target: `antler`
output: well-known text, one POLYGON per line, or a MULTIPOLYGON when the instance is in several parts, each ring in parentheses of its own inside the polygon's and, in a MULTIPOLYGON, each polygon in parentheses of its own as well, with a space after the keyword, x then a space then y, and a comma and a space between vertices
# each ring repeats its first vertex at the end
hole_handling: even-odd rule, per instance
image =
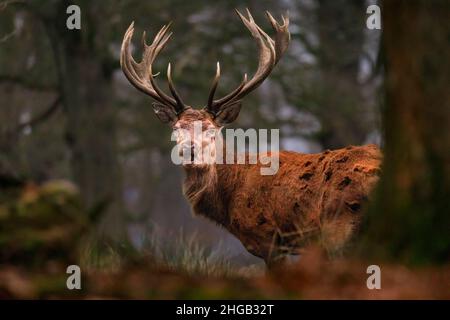
POLYGON ((152 65, 157 55, 166 45, 172 33, 167 34, 171 23, 162 27, 155 37, 150 47, 146 42, 146 35, 145 30, 142 37, 142 45, 144 49, 141 62, 137 63, 133 58, 130 51, 130 45, 134 30, 134 21, 129 27, 126 32, 122 43, 120 61, 122 69, 128 80, 139 90, 150 96, 167 107, 172 107, 179 114, 188 108, 183 102, 176 90, 171 77, 171 64, 168 65, 167 74, 169 88, 173 98, 164 93, 156 84, 152 70, 152 65))
POLYGON ((235 103, 260 85, 270 73, 288 47, 290 40, 290 34, 288 29, 289 23, 288 17, 282 16, 282 25, 279 24, 267 10, 266 14, 276 34, 274 39, 270 38, 255 22, 247 8, 247 18, 242 15, 237 9, 236 12, 244 24, 251 33, 257 43, 259 52, 259 61, 257 70, 251 80, 247 81, 247 74, 245 74, 242 82, 237 88, 227 95, 214 101, 214 95, 217 88, 220 76, 220 65, 218 61, 217 65, 216 74, 210 92, 206 110, 215 115, 228 106, 235 103))

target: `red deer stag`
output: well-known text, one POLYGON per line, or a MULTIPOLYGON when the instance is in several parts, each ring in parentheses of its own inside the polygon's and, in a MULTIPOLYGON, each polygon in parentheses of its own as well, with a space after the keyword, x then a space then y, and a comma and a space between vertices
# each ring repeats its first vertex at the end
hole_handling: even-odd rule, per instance
MULTIPOLYGON (((351 238, 361 219, 361 208, 377 180, 381 157, 379 149, 374 145, 358 146, 350 146, 342 149, 314 154, 303 154, 286 151, 279 152, 279 169, 275 175, 260 175, 261 164, 221 164, 213 162, 206 164, 185 164, 184 192, 192 207, 195 214, 204 216, 218 223, 238 238, 249 252, 264 259, 268 265, 281 260, 287 254, 298 254, 305 245, 315 238, 328 250, 338 250, 351 238)), ((121 67, 131 84, 157 101, 153 106, 156 115, 162 122, 170 124, 175 131, 187 132, 191 137, 179 133, 176 143, 193 153, 195 145, 209 146, 214 151, 217 140, 194 136, 193 122, 201 122, 201 131, 219 130, 236 119, 240 111, 242 98, 260 85, 278 62, 290 43, 289 22, 288 17, 283 17, 280 25, 267 11, 267 17, 275 32, 274 40, 256 24, 248 9, 246 17, 236 10, 238 15, 257 43, 259 54, 258 69, 249 81, 246 76, 236 89, 220 99, 213 99, 220 76, 219 63, 209 96, 207 106, 199 111, 183 103, 172 81, 170 62, 167 71, 168 84, 172 96, 167 95, 157 85, 151 68, 155 58, 167 43, 171 35, 168 31, 169 25, 162 27, 151 45, 146 44, 144 31, 142 42, 144 49, 141 63, 137 63, 131 55, 130 44, 134 30, 133 24, 126 30, 121 50, 121 67)))

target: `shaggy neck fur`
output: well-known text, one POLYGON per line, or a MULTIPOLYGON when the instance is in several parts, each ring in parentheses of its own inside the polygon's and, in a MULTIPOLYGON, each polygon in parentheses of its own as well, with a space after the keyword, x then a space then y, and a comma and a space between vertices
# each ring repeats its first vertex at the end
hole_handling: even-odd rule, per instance
POLYGON ((227 212, 224 205, 229 197, 229 194, 225 188, 221 187, 219 174, 217 166, 218 165, 213 164, 205 166, 188 166, 184 167, 186 176, 183 186, 183 191, 190 203, 195 214, 202 215, 224 226, 228 224, 227 212))

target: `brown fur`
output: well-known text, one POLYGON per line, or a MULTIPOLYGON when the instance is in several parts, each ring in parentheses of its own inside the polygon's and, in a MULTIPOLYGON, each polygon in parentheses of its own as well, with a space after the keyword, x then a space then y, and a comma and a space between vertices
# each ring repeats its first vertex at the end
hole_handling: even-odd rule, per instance
POLYGON ((381 161, 381 152, 374 144, 356 147, 350 146, 346 148, 317 154, 302 154, 285 151, 279 152, 280 164, 279 172, 272 176, 264 176, 260 174, 260 165, 242 165, 218 164, 205 167, 186 166, 186 179, 184 185, 184 191, 195 213, 206 217, 220 224, 237 237, 249 252, 270 262, 286 253, 295 254, 307 243, 315 239, 320 239, 325 248, 333 251, 342 248, 352 235, 357 227, 361 217, 361 209, 370 192, 377 180, 381 161))

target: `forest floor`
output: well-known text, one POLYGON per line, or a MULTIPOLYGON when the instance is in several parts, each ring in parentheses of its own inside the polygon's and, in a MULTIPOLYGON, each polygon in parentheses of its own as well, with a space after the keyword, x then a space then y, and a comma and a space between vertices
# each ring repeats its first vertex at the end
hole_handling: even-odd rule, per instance
POLYGON ((319 248, 311 248, 296 262, 269 272, 260 266, 237 267, 230 264, 228 259, 190 239, 175 239, 171 245, 148 239, 145 252, 137 252, 122 245, 117 248, 106 246, 99 249, 96 238, 89 238, 96 226, 80 204, 76 190, 68 182, 54 181, 41 186, 31 185, 3 190, 0 194, 0 299, 53 299, 57 298, 100 299, 116 298, 131 299, 378 299, 450 299, 450 266, 431 266, 419 268, 408 268, 402 265, 384 264, 352 259, 336 258, 331 260, 319 248), (66 272, 66 267, 73 264, 80 265, 81 273, 81 290, 69 290, 66 283, 69 276, 66 272), (367 289, 367 279, 371 276, 367 272, 367 266, 377 263, 381 270, 381 289, 367 289))
POLYGON ((6 265, 0 266, 0 298, 50 299, 59 298, 94 299, 267 299, 450 299, 450 267, 434 267, 411 269, 397 265, 381 265, 381 289, 368 289, 366 283, 369 276, 366 272, 368 265, 359 261, 341 260, 330 261, 317 250, 313 250, 298 263, 285 268, 262 273, 251 276, 247 273, 223 276, 209 276, 188 274, 184 272, 156 266, 148 262, 132 263, 114 271, 90 271, 82 275, 82 290, 68 290, 66 286, 67 275, 59 265, 48 266, 46 272, 28 271, 23 268, 6 265))

